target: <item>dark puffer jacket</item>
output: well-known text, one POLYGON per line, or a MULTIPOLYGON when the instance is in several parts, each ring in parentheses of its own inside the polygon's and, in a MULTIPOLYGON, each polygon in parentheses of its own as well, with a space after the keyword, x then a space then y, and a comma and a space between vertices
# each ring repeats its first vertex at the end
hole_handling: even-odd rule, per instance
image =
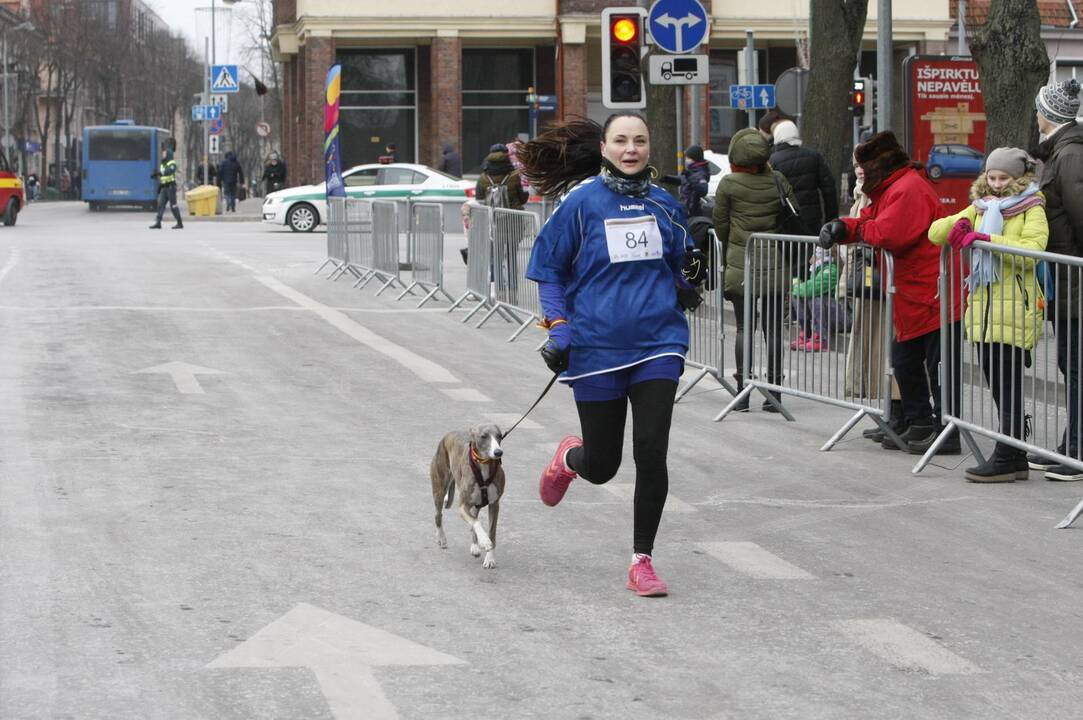
POLYGON ((828 166, 822 155, 815 150, 797 145, 777 144, 769 160, 772 168, 781 173, 787 178, 798 200, 799 212, 807 234, 816 235, 827 220, 838 217, 839 213, 837 191, 828 166))
MULTIPOLYGON (((1040 144, 1037 155, 1044 163, 1038 188, 1045 194, 1049 232, 1047 252, 1083 257, 1083 128, 1073 121, 1040 144)), ((1068 266, 1058 265, 1055 283, 1055 297, 1061 313, 1068 313, 1068 318, 1081 316, 1079 280, 1074 270, 1070 279, 1068 266)))

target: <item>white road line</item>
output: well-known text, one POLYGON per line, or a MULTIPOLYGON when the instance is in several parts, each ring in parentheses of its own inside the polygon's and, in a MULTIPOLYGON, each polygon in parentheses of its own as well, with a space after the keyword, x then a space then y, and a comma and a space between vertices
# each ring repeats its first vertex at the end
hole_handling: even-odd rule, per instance
POLYGON ((454 400, 465 402, 473 402, 480 403, 493 402, 492 398, 473 388, 441 388, 442 392, 449 397, 454 400))
POLYGON ((444 367, 407 349, 375 333, 356 322, 343 313, 333 309, 286 285, 275 278, 264 275, 255 275, 256 280, 278 294, 311 311, 334 327, 353 339, 375 351, 385 355, 412 372, 425 382, 438 383, 459 383, 460 381, 444 367))
MULTIPOLYGON (((628 483, 618 483, 610 482, 601 486, 623 500, 630 502, 634 499, 634 484, 628 483)), ((683 501, 670 493, 667 497, 664 512, 684 513, 695 512, 696 508, 692 505, 683 501)))
MULTIPOLYGON (((495 423, 503 430, 509 429, 521 416, 519 413, 488 413, 484 416, 495 423)), ((517 429, 526 430, 540 430, 543 426, 528 418, 523 420, 517 429)))
POLYGON ((755 543, 749 542, 707 542, 705 543, 695 543, 698 547, 736 571, 757 579, 784 580, 816 579, 813 575, 771 553, 755 543))
POLYGON ((933 675, 965 675, 981 673, 981 669, 965 659, 948 650, 924 634, 908 626, 891 619, 858 619, 833 623, 842 633, 861 646, 899 669, 911 671, 923 671, 933 675))
POLYGON ((0 283, 2 283, 5 277, 17 264, 19 256, 19 251, 18 247, 12 247, 11 251, 8 258, 3 267, 0 267, 0 283))

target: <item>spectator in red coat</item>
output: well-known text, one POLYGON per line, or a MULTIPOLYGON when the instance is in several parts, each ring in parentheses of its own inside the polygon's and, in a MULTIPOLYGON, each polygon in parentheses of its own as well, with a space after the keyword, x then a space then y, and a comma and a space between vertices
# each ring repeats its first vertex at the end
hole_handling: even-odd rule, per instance
MULTIPOLYGON (((893 301, 894 337, 892 347, 892 362, 901 397, 904 418, 893 425, 911 454, 925 454, 942 430, 940 359, 941 355, 940 304, 938 289, 940 249, 929 242, 927 233, 932 222, 944 215, 938 195, 914 166, 892 132, 886 131, 874 135, 855 149, 855 159, 865 173, 863 188, 872 202, 855 218, 840 218, 827 223, 820 232, 820 244, 826 248, 838 243, 862 242, 889 251, 894 258, 895 295, 893 301)), ((956 413, 959 403, 959 349, 954 348, 948 353, 954 381, 950 383, 952 408, 956 413)), ((940 445, 939 454, 960 454, 959 433, 954 432, 940 445)), ((960 317, 957 297, 951 312, 952 323, 957 323, 960 317)), ((881 444, 887 449, 899 449, 889 435, 881 444)), ((957 326, 944 341, 961 339, 960 330, 957 326)))

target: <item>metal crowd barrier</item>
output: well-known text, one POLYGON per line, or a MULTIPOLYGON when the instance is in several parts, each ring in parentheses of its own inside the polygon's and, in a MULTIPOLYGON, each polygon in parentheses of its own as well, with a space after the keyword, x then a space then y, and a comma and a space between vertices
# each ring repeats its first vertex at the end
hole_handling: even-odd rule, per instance
POLYGON ((443 207, 439 204, 433 203, 410 203, 408 208, 409 214, 408 261, 412 269, 412 281, 395 300, 400 300, 415 288, 420 288, 428 292, 416 307, 419 308, 440 293, 449 300, 454 300, 443 287, 444 235, 443 207))
POLYGON ((334 268, 329 278, 336 279, 344 270, 348 262, 348 253, 345 228, 345 206, 346 198, 340 197, 332 197, 327 199, 328 214, 327 223, 327 258, 316 270, 313 274, 319 274, 328 264, 332 264, 334 268))
POLYGON ((470 205, 469 210, 470 227, 467 234, 468 250, 467 289, 448 309, 449 314, 463 303, 469 300, 477 303, 462 321, 467 322, 481 309, 490 309, 494 306, 490 279, 492 256, 492 208, 481 205, 470 205))
POLYGON ((731 395, 736 396, 739 391, 724 377, 724 342, 725 336, 723 319, 724 305, 723 291, 724 282, 721 245, 712 229, 708 233, 713 251, 710 258, 709 287, 705 287, 702 304, 694 311, 686 313, 689 329, 689 347, 686 360, 686 366, 699 369, 699 373, 679 390, 675 398, 677 403, 704 378, 709 375, 717 380, 731 395))
POLYGON ((894 261, 888 252, 861 245, 843 245, 832 248, 841 279, 847 271, 856 276, 846 284, 855 293, 853 305, 865 320, 859 336, 846 337, 851 311, 849 300, 838 297, 837 282, 826 295, 798 299, 791 290, 814 272, 809 266, 816 253, 817 238, 763 233, 752 235, 746 249, 743 294, 739 296, 743 314, 743 333, 738 333, 743 358, 739 365, 744 387, 714 420, 722 420, 756 389, 789 421, 795 419, 780 401, 783 394, 854 410, 855 414, 820 448, 827 452, 867 415, 894 440, 899 438, 890 427, 890 351, 893 329, 894 261), (803 329, 814 331, 816 337, 800 336, 803 329), (788 329, 785 318, 794 318, 788 329))
POLYGON ((476 327, 480 328, 496 313, 503 311, 506 318, 512 318, 520 324, 507 341, 512 342, 535 321, 541 320, 544 315, 540 305, 537 284, 527 279, 525 275, 538 229, 538 218, 533 212, 499 208, 492 211, 493 283, 492 306, 476 327))
MULTIPOLYGON (((952 298, 966 311, 961 322, 952 321, 948 301, 941 304, 941 367, 959 367, 958 373, 942 372, 943 431, 912 471, 916 474, 925 468, 950 433, 957 430, 979 463, 986 459, 974 438, 975 434, 1083 472, 1083 430, 1078 411, 1083 402, 1083 304, 1083 258, 1061 255, 979 241, 959 252, 946 245, 941 253, 940 298, 952 298)), ((1083 501, 1057 526, 1066 528, 1083 513, 1083 501)))
POLYGON ((380 295, 387 289, 397 284, 405 288, 400 276, 398 207, 395 201, 371 201, 372 225, 372 262, 371 273, 357 284, 363 288, 372 278, 376 278, 383 283, 376 295, 380 295))
POLYGON ((372 274, 372 225, 371 202, 354 198, 346 198, 344 205, 344 231, 347 250, 347 261, 334 279, 348 272, 356 279, 355 288, 372 274))

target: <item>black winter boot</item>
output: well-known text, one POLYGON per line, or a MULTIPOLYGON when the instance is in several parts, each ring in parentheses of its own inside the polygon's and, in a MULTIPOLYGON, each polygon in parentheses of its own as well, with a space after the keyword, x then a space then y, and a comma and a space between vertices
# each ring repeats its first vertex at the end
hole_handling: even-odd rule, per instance
MULTIPOLYGON (((908 433, 908 437, 903 437, 908 453, 915 455, 924 455, 937 439, 943 428, 934 422, 930 421, 921 425, 912 425, 908 433)), ((953 429, 938 449, 936 455, 961 455, 961 444, 959 435, 957 430, 953 429)))
MULTIPOLYGON (((782 411, 768 400, 765 400, 761 407, 764 412, 775 413, 779 413, 782 411)), ((782 397, 781 393, 774 391, 768 391, 768 394, 776 400, 781 406, 782 397)))
POLYGON ((161 221, 159 218, 155 223, 148 227, 151 229, 160 229, 162 228, 161 221))
POLYGON ((979 483, 1007 483, 1029 479, 1029 467, 1025 452, 1001 443, 997 443, 993 455, 983 463, 965 470, 965 476, 968 482, 979 483))
MULTIPOLYGON (((745 396, 734 408, 732 412, 747 412, 749 409, 749 397, 745 396)), ((733 376, 737 384, 738 393, 739 392, 744 389, 743 372, 736 372, 733 376)))

